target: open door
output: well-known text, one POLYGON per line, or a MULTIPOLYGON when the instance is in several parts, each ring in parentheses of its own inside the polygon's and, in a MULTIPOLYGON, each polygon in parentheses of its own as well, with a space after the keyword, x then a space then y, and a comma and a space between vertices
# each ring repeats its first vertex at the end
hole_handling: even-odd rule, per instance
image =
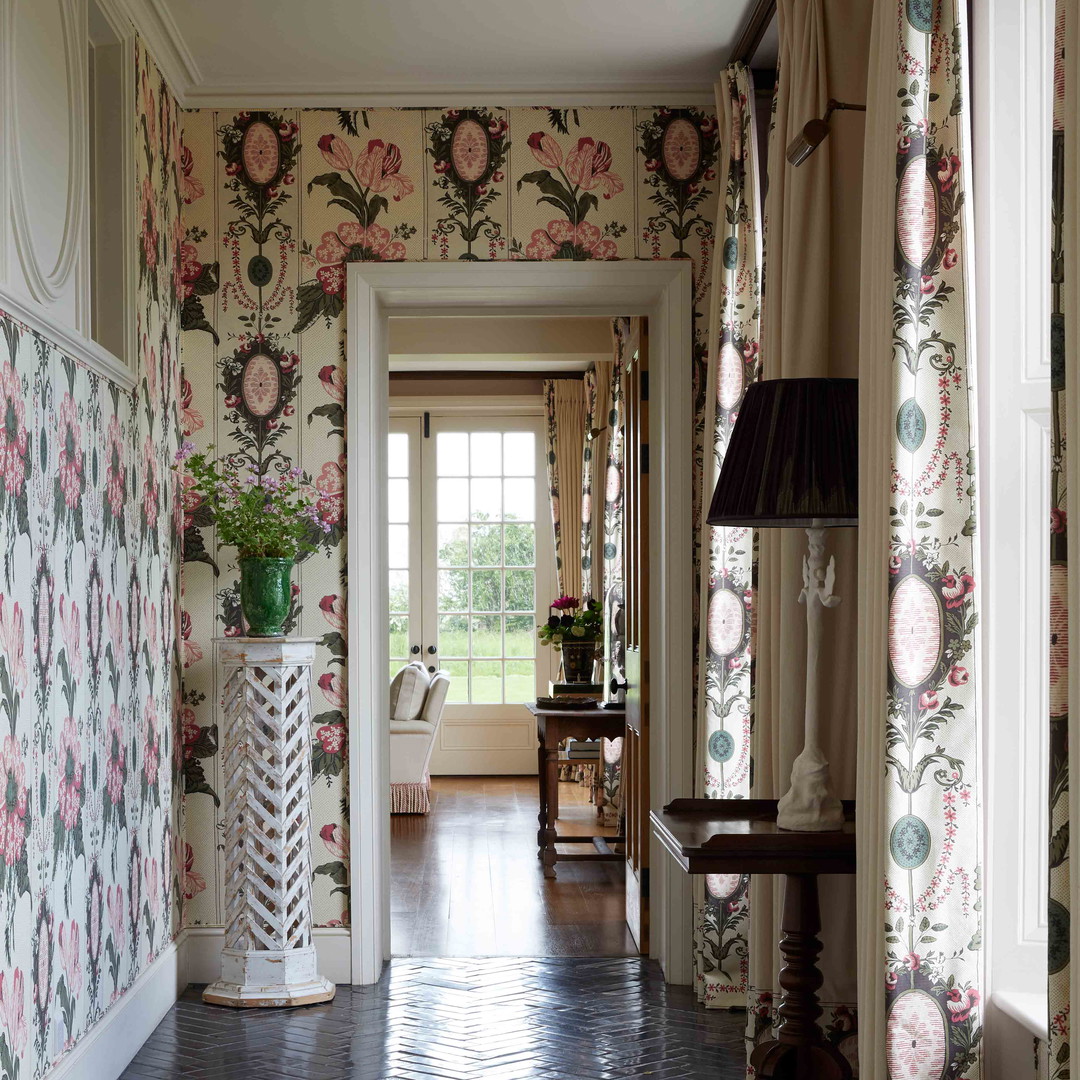
POLYGON ((623 539, 626 699, 626 727, 623 755, 623 779, 626 849, 626 921, 641 953, 649 952, 649 645, 648 456, 648 338, 645 320, 641 320, 637 349, 633 351, 624 374, 625 410, 625 509, 623 539))

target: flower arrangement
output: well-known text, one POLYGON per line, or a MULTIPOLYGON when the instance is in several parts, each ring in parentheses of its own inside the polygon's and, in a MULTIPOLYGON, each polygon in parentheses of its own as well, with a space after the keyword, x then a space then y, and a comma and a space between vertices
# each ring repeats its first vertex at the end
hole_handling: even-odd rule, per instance
POLYGON ((219 545, 236 547, 240 558, 281 558, 295 560, 298 554, 316 550, 310 540, 315 530, 328 534, 333 525, 320 514, 317 503, 324 494, 303 481, 299 465, 278 476, 250 472, 242 477, 240 467, 228 458, 216 460, 203 453, 196 453, 193 442, 185 441, 175 455, 173 470, 183 470, 194 482, 190 489, 212 513, 218 530, 219 545))
POLYGON ((563 644, 588 644, 598 642, 603 636, 603 619, 601 602, 592 599, 583 605, 579 598, 565 595, 555 600, 550 606, 551 613, 546 623, 538 625, 538 635, 542 644, 561 650, 563 644))

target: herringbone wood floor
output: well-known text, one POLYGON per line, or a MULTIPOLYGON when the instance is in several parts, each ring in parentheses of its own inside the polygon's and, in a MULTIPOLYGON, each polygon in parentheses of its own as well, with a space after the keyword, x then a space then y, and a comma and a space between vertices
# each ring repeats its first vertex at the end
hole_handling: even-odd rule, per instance
POLYGON ((658 965, 633 958, 393 959, 377 986, 339 988, 334 1002, 291 1010, 234 1010, 202 1004, 197 989, 188 989, 133 1060, 122 1080, 198 1077, 204 1080, 433 1080, 700 1080, 743 1080, 742 1015, 701 1009, 689 988, 665 986, 658 965))

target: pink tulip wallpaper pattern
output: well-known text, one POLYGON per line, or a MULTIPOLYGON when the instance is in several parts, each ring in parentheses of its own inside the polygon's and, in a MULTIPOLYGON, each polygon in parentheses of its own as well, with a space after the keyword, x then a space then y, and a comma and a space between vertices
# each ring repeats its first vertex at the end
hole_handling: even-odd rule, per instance
POLYGON ((173 895, 186 858, 176 821, 172 727, 179 677, 176 649, 179 538, 169 463, 177 443, 177 388, 179 380, 180 116, 154 63, 139 46, 135 54, 138 126, 135 139, 139 206, 136 385, 134 394, 98 375, 10 316, 0 312, 0 516, 3 523, 0 583, 0 908, 7 914, 0 950, 0 1075, 18 1080, 41 1076, 102 1019, 174 937, 173 895))
MULTIPOLYGON (((291 631, 318 638, 314 732, 315 917, 317 925, 342 925, 349 919, 348 876, 344 477, 346 264, 352 261, 690 258, 694 264, 696 465, 700 477, 707 305, 717 193, 715 170, 716 122, 712 105, 698 108, 526 108, 196 111, 185 114, 181 186, 184 201, 181 424, 185 437, 237 454, 259 474, 299 464, 324 493, 321 509, 336 525, 296 572, 291 631)), ((218 732, 212 703, 218 699, 212 638, 241 631, 233 553, 217 550, 212 521, 191 496, 184 499, 185 566, 183 571, 181 757, 185 798, 185 923, 217 926, 222 920, 218 732)))

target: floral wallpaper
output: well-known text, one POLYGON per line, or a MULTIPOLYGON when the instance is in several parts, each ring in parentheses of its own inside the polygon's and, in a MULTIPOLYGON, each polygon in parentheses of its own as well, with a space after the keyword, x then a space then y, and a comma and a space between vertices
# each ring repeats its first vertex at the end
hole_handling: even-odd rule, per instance
POLYGON ((893 406, 890 547, 880 570, 889 582, 888 695, 882 706, 886 750, 884 800, 889 854, 882 898, 887 950, 883 960, 887 1010, 886 1049, 889 1076, 980 1076, 983 984, 980 806, 978 797, 979 729, 975 688, 974 642, 979 615, 976 545, 972 358, 968 354, 967 302, 969 245, 967 195, 969 149, 965 102, 965 7, 956 0, 938 5, 898 3, 896 62, 895 234, 892 325, 893 406))
POLYGON ((133 395, 95 373, 7 314, 0 312, 0 514, 3 523, 0 589, 0 903, 6 918, 0 953, 0 1075, 16 1080, 41 1076, 95 1026, 174 936, 174 893, 187 850, 177 829, 172 731, 179 674, 176 653, 178 535, 169 462, 177 442, 176 388, 179 378, 180 131, 178 110, 156 67, 139 45, 135 53, 138 127, 135 137, 139 212, 136 386, 133 395))
MULTIPOLYGON (((703 401, 706 319, 717 188, 714 168, 716 123, 712 108, 490 108, 457 109, 287 110, 247 112, 196 111, 185 114, 181 185, 183 199, 181 428, 197 444, 234 452, 260 474, 300 465, 325 494, 321 510, 337 523, 297 571, 290 630, 318 638, 314 734, 315 920, 321 926, 348 922, 347 755, 344 476, 345 267, 348 261, 689 258, 695 267, 695 400, 699 414, 703 401)), ((234 553, 218 550, 212 520, 190 496, 184 502, 182 765, 186 827, 184 906, 186 922, 219 926, 223 920, 219 737, 213 703, 219 698, 211 640, 241 631, 234 553)))

